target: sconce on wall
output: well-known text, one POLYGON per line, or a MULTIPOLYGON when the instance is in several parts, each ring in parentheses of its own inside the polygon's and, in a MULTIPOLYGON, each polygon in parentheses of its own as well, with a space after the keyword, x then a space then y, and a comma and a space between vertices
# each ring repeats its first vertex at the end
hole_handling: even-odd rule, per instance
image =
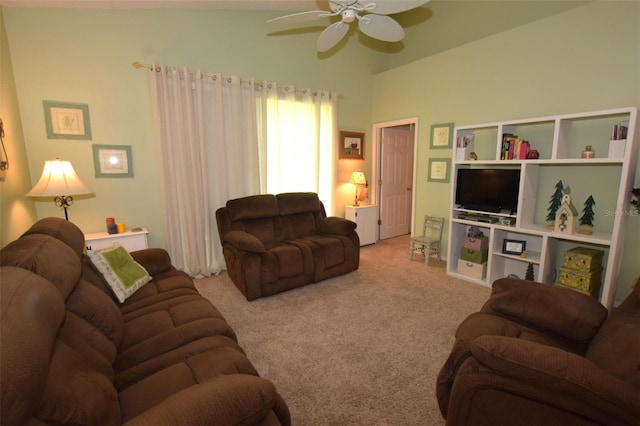
POLYGON ((366 187, 368 184, 364 173, 359 171, 354 171, 351 175, 348 182, 356 185, 354 204, 354 206, 359 206, 359 202, 363 200, 366 195, 366 191, 367 191, 366 187), (365 188, 358 191, 360 185, 365 185, 365 188))
POLYGON ((78 177, 69 161, 64 161, 57 159, 45 161, 44 169, 40 178, 36 184, 26 195, 30 197, 44 197, 53 196, 54 203, 59 207, 63 207, 65 214, 65 219, 68 220, 68 214, 67 210, 73 203, 73 195, 84 195, 92 193, 78 177))

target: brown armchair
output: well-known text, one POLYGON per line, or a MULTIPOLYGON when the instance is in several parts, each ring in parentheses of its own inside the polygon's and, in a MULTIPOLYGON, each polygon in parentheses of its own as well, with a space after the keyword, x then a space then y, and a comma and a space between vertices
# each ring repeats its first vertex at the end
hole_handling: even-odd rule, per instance
POLYGON ((607 311, 596 299, 568 289, 515 279, 499 279, 493 285, 492 295, 479 312, 473 314, 463 321, 456 332, 455 344, 437 379, 437 396, 440 409, 448 425, 640 425, 640 285, 637 281, 631 294, 607 318, 607 311))

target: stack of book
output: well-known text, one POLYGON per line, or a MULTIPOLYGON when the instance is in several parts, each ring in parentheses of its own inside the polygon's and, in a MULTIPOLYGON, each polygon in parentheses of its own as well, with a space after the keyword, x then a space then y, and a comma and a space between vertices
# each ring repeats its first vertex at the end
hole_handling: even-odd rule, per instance
POLYGON ((521 139, 516 135, 508 133, 504 133, 502 137, 502 159, 507 160, 526 159, 530 149, 530 144, 528 141, 521 139))

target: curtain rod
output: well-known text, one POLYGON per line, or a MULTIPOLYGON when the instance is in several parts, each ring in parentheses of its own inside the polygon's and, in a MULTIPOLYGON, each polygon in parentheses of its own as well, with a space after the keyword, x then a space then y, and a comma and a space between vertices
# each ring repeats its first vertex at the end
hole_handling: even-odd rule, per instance
MULTIPOLYGON (((132 66, 137 69, 146 68, 144 69, 149 69, 150 71, 154 71, 154 66, 150 64, 144 64, 138 61, 132 62, 132 66)), ((203 73, 204 76, 213 77, 216 75, 203 73)), ((241 79, 241 82, 245 83, 245 82, 249 84, 250 80, 241 79)), ((337 99, 343 99, 343 95, 337 94, 337 99)), ((296 89, 296 91, 306 92, 307 89, 296 89)), ((259 82, 255 84, 257 84, 261 86, 263 84, 259 82)), ((196 74, 192 71, 189 71, 190 74, 196 74)))

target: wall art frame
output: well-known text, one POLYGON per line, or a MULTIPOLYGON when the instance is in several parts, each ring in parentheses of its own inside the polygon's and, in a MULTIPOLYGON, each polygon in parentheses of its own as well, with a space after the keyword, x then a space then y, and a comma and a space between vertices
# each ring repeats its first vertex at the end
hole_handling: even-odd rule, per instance
POLYGON ((364 160, 364 155, 365 133, 344 131, 340 131, 339 142, 339 159, 357 159, 364 160))
POLYGON ((89 110, 89 106, 85 104, 67 102, 43 100, 44 115, 46 131, 48 139, 92 140, 89 110))
POLYGON ((95 178, 118 178, 133 177, 133 167, 131 151, 131 146, 125 145, 110 145, 92 144, 95 173, 95 178))
POLYGON ((451 165, 451 158, 429 158, 428 163, 428 181, 434 182, 447 183, 449 182, 449 178, 451 165))
POLYGON ((435 124, 431 126, 430 149, 449 149, 453 147, 453 135, 454 123, 445 123, 441 124, 435 124))

